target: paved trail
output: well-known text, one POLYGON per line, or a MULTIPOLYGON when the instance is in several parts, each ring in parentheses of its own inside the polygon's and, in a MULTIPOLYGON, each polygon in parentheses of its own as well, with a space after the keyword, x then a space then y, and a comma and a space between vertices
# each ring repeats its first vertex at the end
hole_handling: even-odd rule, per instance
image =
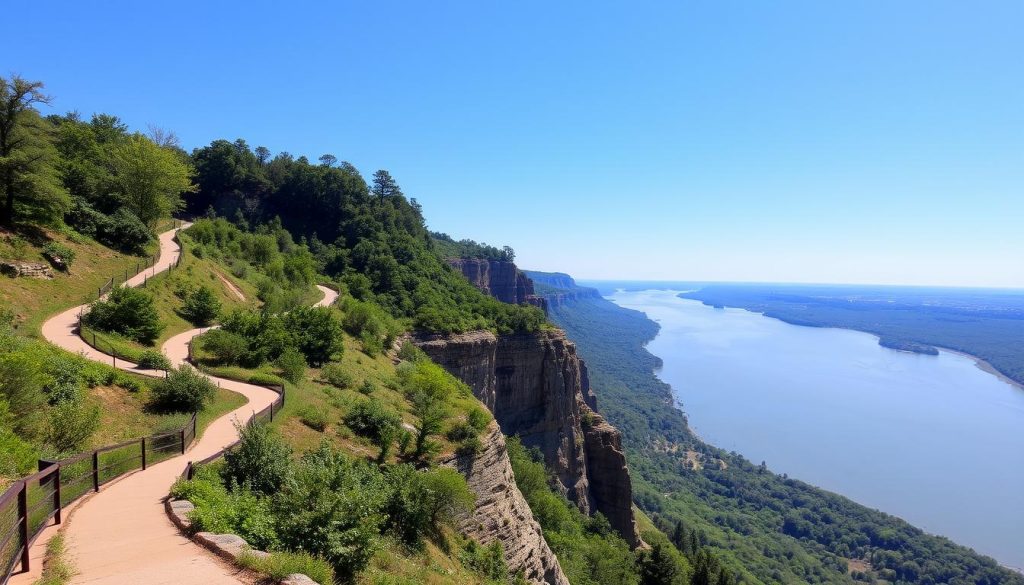
MULTIPOLYGON (((68 554, 77 573, 71 584, 129 585, 148 584, 186 584, 209 585, 251 583, 250 577, 184 537, 166 516, 162 501, 188 461, 203 459, 237 440, 235 422, 248 420, 251 415, 269 405, 278 396, 267 388, 210 376, 222 386, 248 398, 246 405, 221 417, 209 425, 188 452, 127 476, 102 487, 100 492, 82 499, 70 508, 63 526, 48 527, 31 548, 31 571, 13 576, 11 585, 28 585, 39 577, 46 543, 59 527, 64 532, 68 554)), ((83 307, 75 307, 59 314, 43 324, 42 333, 48 341, 94 360, 111 364, 112 358, 90 347, 76 333, 77 318, 83 307)), ((129 286, 138 286, 148 276, 161 272, 177 260, 181 250, 173 239, 176 229, 160 235, 160 260, 152 267, 129 280, 129 286)), ((169 339, 161 348, 175 366, 187 360, 189 342, 208 328, 183 332, 169 339)), ((161 377, 164 373, 139 369, 132 364, 117 359, 118 368, 161 377)), ((330 306, 338 296, 334 290, 318 286, 325 296, 316 306, 330 306)))

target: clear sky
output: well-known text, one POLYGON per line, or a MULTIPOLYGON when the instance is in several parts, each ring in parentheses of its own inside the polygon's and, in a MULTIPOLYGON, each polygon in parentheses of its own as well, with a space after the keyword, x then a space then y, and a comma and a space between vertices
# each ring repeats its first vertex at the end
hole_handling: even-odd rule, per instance
POLYGON ((58 109, 115 113, 137 129, 152 123, 175 131, 189 150, 217 138, 245 138, 250 144, 312 157, 331 152, 365 172, 387 167, 408 194, 421 201, 432 229, 516 248, 520 266, 596 278, 1024 286, 1024 1, 940 1, 936 0, 583 2, 377 1, 353 2, 18 2, 6 8, 0 71, 45 81, 58 109))

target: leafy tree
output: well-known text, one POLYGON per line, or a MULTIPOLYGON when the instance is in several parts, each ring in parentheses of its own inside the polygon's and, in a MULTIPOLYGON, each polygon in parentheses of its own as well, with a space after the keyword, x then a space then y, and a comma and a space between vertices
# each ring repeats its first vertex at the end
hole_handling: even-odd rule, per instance
POLYGON ((102 331, 113 332, 146 344, 152 344, 157 338, 164 327, 159 318, 152 295, 144 290, 128 287, 115 287, 106 299, 100 299, 90 305, 90 310, 82 318, 84 324, 102 331))
POLYGON ((187 295, 182 309, 183 316, 192 323, 198 326, 207 326, 219 315, 221 308, 221 302, 209 287, 203 285, 192 291, 187 295))
POLYGON ((328 362, 339 355, 343 349, 343 341, 341 323, 332 309, 324 307, 301 307, 293 310, 284 316, 286 327, 293 337, 298 348, 306 357, 307 361, 315 367, 328 362))
MULTIPOLYGON (((663 543, 657 543, 648 551, 642 551, 638 556, 638 563, 641 582, 645 585, 682 585, 682 575, 676 562, 663 543)), ((698 585, 696 580, 693 585, 698 585)))
POLYGON ((172 150, 159 146, 140 134, 134 134, 112 148, 110 159, 115 176, 114 180, 125 205, 146 224, 152 226, 158 219, 169 216, 183 206, 180 194, 196 190, 191 181, 193 172, 191 167, 172 150))
POLYGON ((177 369, 169 371, 166 379, 156 384, 153 390, 153 396, 154 404, 158 410, 169 412, 200 412, 216 393, 216 387, 209 379, 185 363, 177 369))
POLYGON ((238 424, 239 444, 225 454, 225 464, 222 474, 229 485, 245 485, 254 492, 264 494, 273 494, 279 490, 288 477, 291 459, 291 450, 281 437, 265 424, 253 422, 245 424, 238 424))
POLYGON ((41 118, 35 108, 36 104, 49 104, 51 98, 43 93, 43 83, 26 80, 14 74, 10 79, 0 78, 0 194, 0 223, 9 225, 18 220, 52 225, 60 223, 64 212, 70 207, 70 200, 66 191, 60 184, 55 165, 57 152, 53 146, 52 127, 41 118))

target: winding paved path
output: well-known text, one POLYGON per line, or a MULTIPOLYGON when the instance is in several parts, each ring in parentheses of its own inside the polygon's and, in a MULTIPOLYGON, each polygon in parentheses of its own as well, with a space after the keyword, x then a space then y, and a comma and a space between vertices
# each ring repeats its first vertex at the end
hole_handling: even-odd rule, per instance
MULTIPOLYGON (((81 499, 67 509, 64 525, 48 527, 31 548, 31 571, 12 576, 11 585, 28 585, 39 577, 46 544, 58 528, 63 531, 70 560, 77 573, 70 583, 116 585, 171 584, 213 585, 251 583, 250 577, 183 536, 171 522, 164 511, 163 500, 188 461, 203 459, 237 440, 235 422, 247 420, 251 414, 268 406, 276 397, 275 393, 263 387, 210 376, 222 387, 236 392, 249 399, 247 404, 219 418, 209 425, 187 453, 133 473, 102 487, 99 492, 81 499)), ((76 326, 82 306, 67 310, 46 321, 42 328, 43 336, 52 343, 96 361, 111 363, 112 358, 90 347, 77 335, 76 326)), ((181 254, 180 248, 173 238, 177 229, 159 235, 161 258, 156 264, 128 281, 129 286, 138 286, 145 278, 167 269, 181 254)), ((202 328, 183 332, 169 339, 161 348, 175 366, 187 360, 189 341, 209 328, 202 328)), ((128 362, 117 360, 117 367, 139 373, 162 377, 162 372, 143 370, 128 362)), ((330 306, 338 296, 333 290, 318 285, 325 297, 315 306, 330 306)))

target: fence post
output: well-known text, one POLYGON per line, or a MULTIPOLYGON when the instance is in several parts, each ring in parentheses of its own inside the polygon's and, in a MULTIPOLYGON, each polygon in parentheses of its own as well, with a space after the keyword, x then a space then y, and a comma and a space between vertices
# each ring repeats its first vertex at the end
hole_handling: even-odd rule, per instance
POLYGON ((92 455, 93 477, 93 483, 94 491, 97 492, 99 491, 99 478, 98 455, 98 451, 94 450, 92 455))
POLYGON ((146 470, 147 466, 146 451, 146 438, 142 436, 141 441, 141 452, 142 470, 146 470))
POLYGON ((269 417, 269 421, 272 422, 274 417, 274 403, 273 401, 270 405, 269 417))
POLYGON ((53 475, 54 479, 54 496, 55 518, 55 524, 61 524, 62 520, 61 486, 61 467, 59 462, 53 475))
POLYGON ((19 530, 22 547, 21 558, 22 570, 26 572, 29 570, 29 535, 28 526, 29 524, 27 498, 27 482, 22 482, 21 490, 18 495, 18 512, 21 519, 19 530))
POLYGON ((186 450, 185 439, 185 430, 183 427, 180 432, 181 448, 181 454, 184 455, 186 450))

